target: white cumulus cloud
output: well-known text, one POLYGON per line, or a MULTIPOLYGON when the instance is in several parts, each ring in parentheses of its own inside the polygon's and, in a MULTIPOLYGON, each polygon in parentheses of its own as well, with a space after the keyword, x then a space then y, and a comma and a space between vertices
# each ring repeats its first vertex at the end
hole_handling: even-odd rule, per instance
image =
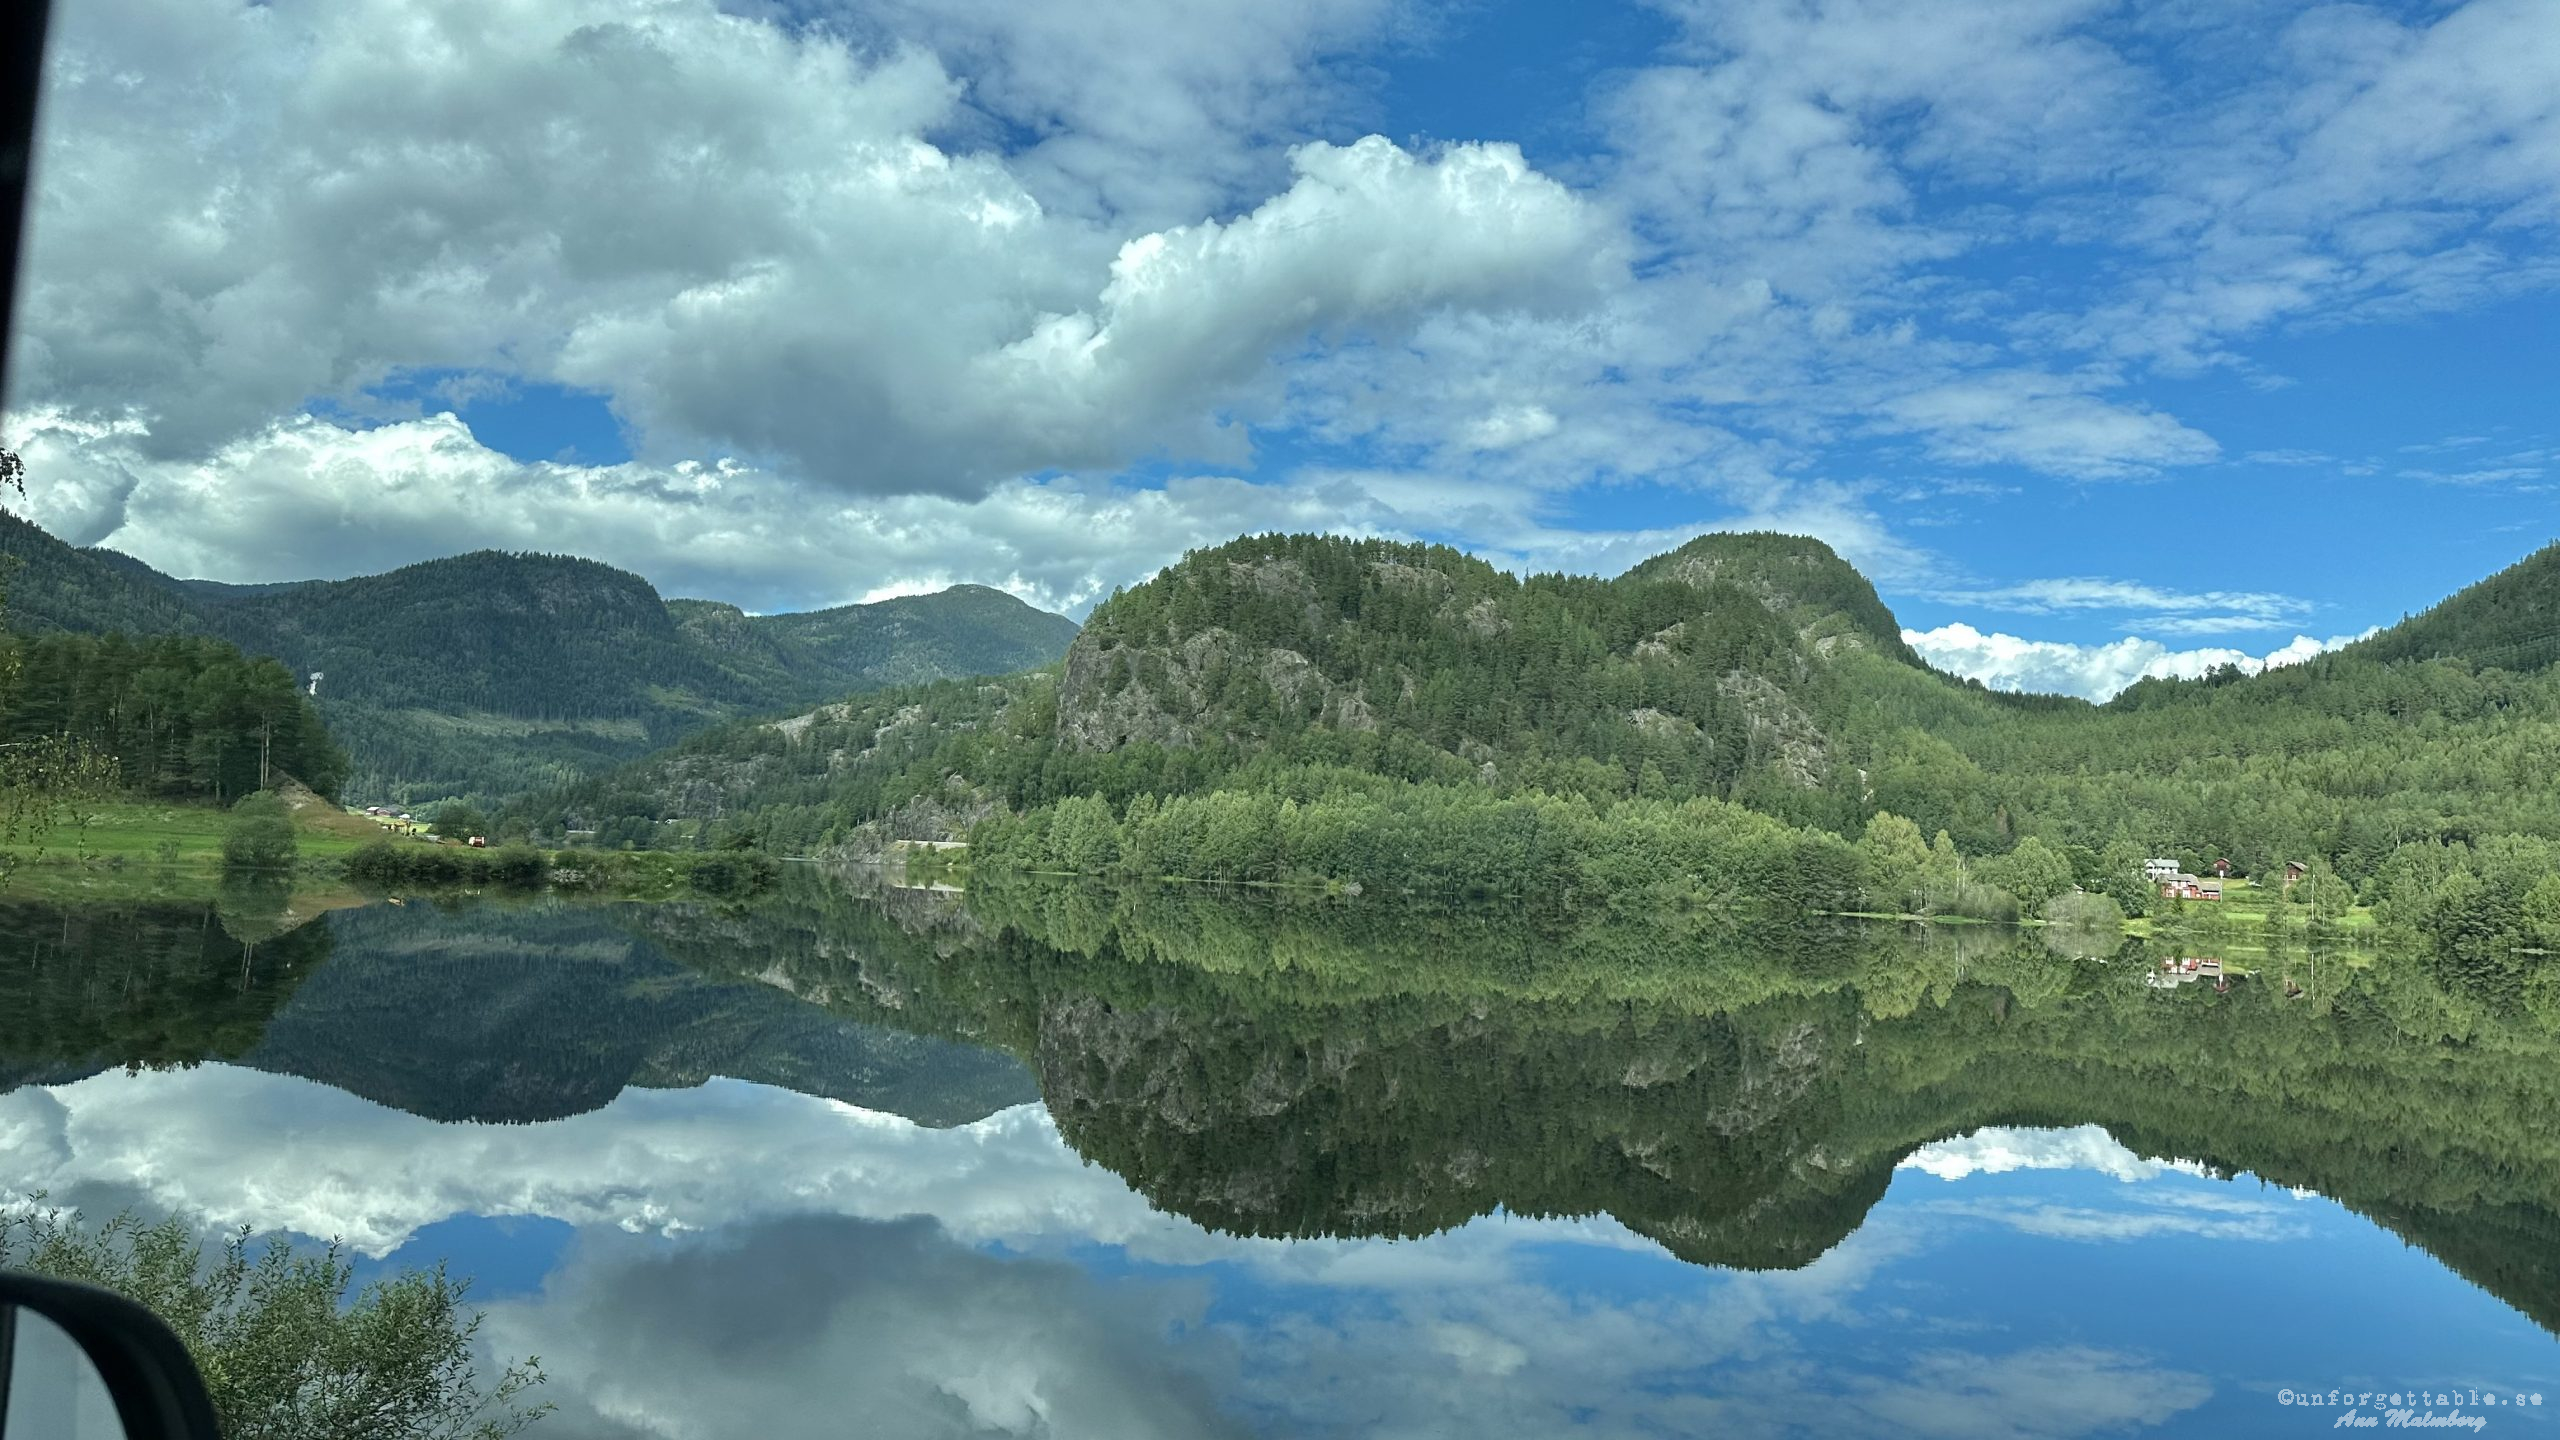
POLYGON ((1967 623, 1955 622, 1924 631, 1905 629, 1903 638, 1934 666, 2001 690, 2075 695, 2102 702, 2138 680, 2149 677, 2195 678, 2224 665, 2235 665, 2248 674, 2296 663, 2359 639, 2360 635, 2334 636, 2324 640, 2302 635, 2263 654, 2224 647, 2175 649, 2157 640, 2133 636, 2097 645, 2030 640, 1999 632, 1986 633, 1967 623))

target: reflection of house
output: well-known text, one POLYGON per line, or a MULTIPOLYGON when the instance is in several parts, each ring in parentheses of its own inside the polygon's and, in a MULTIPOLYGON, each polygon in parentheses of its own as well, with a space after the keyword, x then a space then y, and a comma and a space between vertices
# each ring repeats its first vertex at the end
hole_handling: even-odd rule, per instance
POLYGON ((2298 861, 2287 861, 2284 867, 2282 885, 2285 890, 2289 890, 2307 874, 2307 865, 2298 861))
POLYGON ((2221 900, 2225 891, 2221 879, 2204 879, 2188 874, 2180 873, 2160 882, 2159 889, 2162 898, 2213 901, 2221 900))
POLYGON ((2158 968, 2145 974, 2145 984, 2153 988, 2168 989, 2201 980, 2212 980, 2219 987, 2225 978, 2222 959, 2210 957, 2190 957, 2183 959, 2164 959, 2158 968))

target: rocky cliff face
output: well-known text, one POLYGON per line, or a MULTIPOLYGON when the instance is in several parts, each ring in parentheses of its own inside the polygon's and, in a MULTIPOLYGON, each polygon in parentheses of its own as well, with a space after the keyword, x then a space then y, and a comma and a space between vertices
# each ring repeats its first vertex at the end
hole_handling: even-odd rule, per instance
POLYGON ((1072 748, 1097 752, 1140 741, 1183 747, 1220 728, 1216 699, 1239 673, 1256 678, 1279 706, 1342 730, 1375 730, 1376 716, 1358 687, 1329 680, 1302 652, 1282 646, 1259 646, 1224 628, 1214 626, 1159 648, 1131 645, 1114 636, 1082 638, 1070 648, 1059 694, 1059 735, 1072 748))

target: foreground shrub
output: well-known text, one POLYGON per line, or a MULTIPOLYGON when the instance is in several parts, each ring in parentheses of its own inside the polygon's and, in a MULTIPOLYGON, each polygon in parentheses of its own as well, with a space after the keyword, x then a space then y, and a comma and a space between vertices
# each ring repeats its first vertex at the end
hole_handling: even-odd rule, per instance
POLYGON ((146 1227, 128 1213, 92 1230, 76 1213, 37 1206, 0 1212, 0 1267, 103 1286, 147 1306, 179 1335, 203 1374, 227 1440, 314 1440, 318 1437, 382 1437, 398 1440, 504 1440, 550 1410, 524 1398, 545 1379, 535 1360, 509 1364, 485 1389, 473 1358, 480 1316, 463 1308, 464 1286, 438 1269, 377 1281, 349 1300, 352 1266, 334 1244, 314 1254, 275 1240, 252 1253, 244 1234, 230 1238, 210 1260, 202 1244, 175 1218, 146 1227))

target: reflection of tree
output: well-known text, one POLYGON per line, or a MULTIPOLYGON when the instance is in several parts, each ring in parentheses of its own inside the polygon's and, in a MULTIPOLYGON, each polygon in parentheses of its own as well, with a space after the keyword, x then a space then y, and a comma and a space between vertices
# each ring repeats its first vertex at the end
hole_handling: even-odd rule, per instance
MULTIPOLYGON (((629 1086, 693 1086, 715 1075, 733 1076, 904 1114, 927 1124, 962 1123, 1035 1096, 1028 1076, 1011 1056, 836 1017, 772 985, 702 974, 630 934, 635 907, 469 905, 349 910, 303 924, 280 887, 229 884, 214 905, 102 908, 0 906, 0 1087, 116 1065, 184 1065, 214 1058, 307 1077, 430 1119, 526 1122, 576 1114, 606 1105, 629 1086)), ((736 943, 742 932, 712 911, 654 906, 657 917, 695 916, 736 943)))
POLYGON ((7 1079, 115 1065, 157 1068, 239 1057, 255 1046, 275 1012, 331 951, 327 925, 282 929, 263 907, 266 898, 227 895, 221 904, 94 906, 75 909, 0 902, 0 1072, 7 1079), (240 922, 256 925, 247 944, 234 933, 240 922))
POLYGON ((310 918, 291 913, 292 889, 290 879, 282 875, 252 873, 228 875, 215 900, 215 911, 224 931, 236 942, 251 950, 293 929, 310 918))
POLYGON ((748 920, 797 938, 749 950, 856 1013, 912 1017, 997 1040, 1031 1059, 1066 1138, 1166 1207, 1222 1230, 1271 1235, 1424 1233, 1490 1211, 1611 1214, 1692 1259, 1742 1265, 1800 1265, 1857 1227, 1902 1157, 1924 1142, 1991 1124, 2104 1124, 2135 1148, 2323 1191, 2396 1230, 2551 1326, 2560 1326, 2553 1195, 2560 1195, 2560 1137, 2536 1121, 2560 1102, 2560 1044, 2547 1027, 2437 983, 2422 964, 2325 969, 2318 997, 2289 1002, 2271 981, 2154 992, 2137 979, 2155 960, 2136 946, 2104 962, 2060 956, 2011 932, 1883 929, 1738 934, 1679 919, 1544 933, 1503 916, 1397 907, 1236 903, 1188 893, 1047 888, 972 897, 978 931, 948 918, 909 931, 852 902, 789 888, 748 920), (847 940, 833 913, 871 917, 847 940))

